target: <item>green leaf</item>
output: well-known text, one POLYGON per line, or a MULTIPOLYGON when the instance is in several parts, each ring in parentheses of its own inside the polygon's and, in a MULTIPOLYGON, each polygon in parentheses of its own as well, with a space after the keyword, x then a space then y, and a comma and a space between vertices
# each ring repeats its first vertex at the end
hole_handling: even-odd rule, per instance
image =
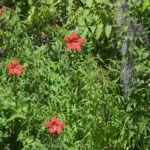
POLYGON ((144 2, 142 8, 142 12, 144 12, 149 5, 150 7, 150 3, 149 0, 148 0, 144 2))
POLYGON ((103 30, 103 24, 99 24, 97 27, 96 32, 96 39, 98 40, 103 30))
POLYGON ((66 150, 74 150, 74 147, 70 147, 66 150))
POLYGON ((50 61, 50 67, 54 69, 56 68, 56 66, 54 62, 52 61, 50 61))
POLYGON ((107 5, 110 5, 111 4, 109 0, 96 0, 97 3, 103 3, 107 5))
POLYGON ((150 59, 148 62, 148 66, 150 67, 150 59))
POLYGON ((86 0, 86 4, 90 9, 93 3, 93 0, 86 0))
POLYGON ((105 28, 105 33, 107 37, 108 38, 109 38, 112 30, 112 26, 111 25, 107 25, 105 28))
POLYGON ((36 49, 35 54, 39 54, 47 52, 48 50, 46 45, 41 45, 43 46, 37 47, 37 51, 36 49))
POLYGON ((82 38, 86 38, 87 34, 88 36, 88 30, 89 32, 88 28, 85 28, 84 32, 83 30, 82 38))
POLYGON ((33 4, 33 0, 28 0, 29 5, 32 5, 33 4))
POLYGON ((31 22, 35 12, 35 6, 34 6, 30 9, 29 14, 30 14, 27 19, 30 24, 31 22))
POLYGON ((26 118, 25 116, 21 114, 16 114, 18 115, 14 115, 5 122, 9 122, 17 118, 23 119, 27 119, 26 118))
POLYGON ((94 34, 96 27, 97 26, 91 26, 90 29, 92 34, 94 34))

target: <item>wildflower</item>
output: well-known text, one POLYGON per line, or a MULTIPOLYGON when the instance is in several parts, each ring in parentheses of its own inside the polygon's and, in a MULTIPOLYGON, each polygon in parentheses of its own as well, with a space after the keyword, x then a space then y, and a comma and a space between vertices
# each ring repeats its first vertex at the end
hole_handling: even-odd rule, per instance
POLYGON ((73 32, 71 35, 71 38, 67 37, 64 38, 65 42, 69 43, 67 46, 68 49, 72 49, 79 50, 82 48, 79 46, 83 44, 85 40, 83 39, 76 39, 78 38, 77 34, 73 32))
POLYGON ((20 69, 21 70, 25 69, 24 68, 24 66, 20 65, 18 67, 18 61, 16 60, 15 59, 12 63, 13 65, 10 64, 6 65, 6 68, 10 69, 9 70, 9 74, 12 75, 14 74, 21 75, 20 69))
POLYGON ((62 133, 60 132, 62 132, 62 128, 60 127, 64 126, 64 122, 58 121, 60 122, 57 122, 57 118, 58 117, 54 116, 51 121, 53 122, 47 122, 44 124, 48 127, 51 127, 49 131, 50 131, 51 134, 55 133, 55 131, 62 133))
POLYGON ((6 6, 2 6, 2 8, 0 10, 0 17, 2 14, 3 10, 5 7, 6 6))

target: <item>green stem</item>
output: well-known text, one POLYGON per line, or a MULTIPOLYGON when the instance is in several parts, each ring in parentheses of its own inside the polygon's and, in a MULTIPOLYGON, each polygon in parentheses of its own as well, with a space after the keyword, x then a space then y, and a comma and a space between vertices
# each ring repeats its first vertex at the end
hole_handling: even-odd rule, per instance
POLYGON ((17 78, 15 74, 13 77, 14 84, 14 88, 13 92, 14 90, 14 95, 16 99, 16 105, 18 108, 18 104, 17 93, 17 88, 16 86, 17 82, 17 78))

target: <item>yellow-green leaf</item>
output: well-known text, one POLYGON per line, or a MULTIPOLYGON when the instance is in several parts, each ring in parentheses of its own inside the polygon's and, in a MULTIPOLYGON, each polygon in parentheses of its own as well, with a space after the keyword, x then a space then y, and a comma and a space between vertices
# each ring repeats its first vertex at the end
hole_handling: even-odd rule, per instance
POLYGON ((100 37, 103 30, 103 24, 99 24, 97 27, 96 32, 96 39, 100 39, 98 38, 100 37))
POLYGON ((142 8, 142 12, 144 12, 149 5, 150 7, 150 3, 149 0, 148 0, 144 2, 142 8))
POLYGON ((90 9, 93 3, 93 0, 86 0, 86 4, 90 9))
POLYGON ((32 5, 33 4, 33 0, 28 0, 29 5, 32 5))
POLYGON ((17 118, 23 119, 27 119, 26 118, 24 115, 20 114, 15 114, 17 115, 14 115, 5 122, 9 122, 17 118))
POLYGON ((109 38, 112 30, 112 26, 111 25, 107 25, 105 28, 105 33, 107 37, 108 38, 109 38))

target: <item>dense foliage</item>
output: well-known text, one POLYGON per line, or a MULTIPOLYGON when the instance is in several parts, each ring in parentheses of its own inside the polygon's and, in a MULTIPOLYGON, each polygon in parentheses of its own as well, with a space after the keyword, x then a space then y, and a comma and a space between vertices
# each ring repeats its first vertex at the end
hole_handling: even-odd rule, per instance
POLYGON ((128 17, 136 26, 134 39, 130 46, 130 50, 132 61, 132 83, 129 89, 129 99, 125 100, 122 95, 123 88, 121 76, 121 61, 120 50, 123 39, 130 38, 123 33, 127 29, 127 25, 123 24, 119 29, 116 25, 116 14, 117 1, 101 0, 5 0, 1 0, 0 7, 5 6, 0 13, 0 114, 0 149, 5 150, 9 149, 12 150, 98 150, 102 149, 115 150, 133 149, 146 150, 150 150, 150 64, 149 40, 150 32, 150 21, 149 17, 150 9, 150 4, 149 0, 143 0, 139 1, 133 0, 128 4, 128 17), (84 39, 83 45, 80 44, 81 49, 68 49, 64 37, 71 37, 71 33, 77 33, 79 39, 84 39), (61 129, 52 134, 47 126, 57 131, 57 127, 61 127, 63 132, 59 133, 61 129), (56 115, 59 122, 61 120, 64 124, 59 126, 54 119, 56 115), (143 25, 144 28, 137 32, 139 23, 143 25), (53 124, 45 125, 46 122, 51 122, 51 118, 53 124), (14 66, 5 66, 9 64, 14 66))

